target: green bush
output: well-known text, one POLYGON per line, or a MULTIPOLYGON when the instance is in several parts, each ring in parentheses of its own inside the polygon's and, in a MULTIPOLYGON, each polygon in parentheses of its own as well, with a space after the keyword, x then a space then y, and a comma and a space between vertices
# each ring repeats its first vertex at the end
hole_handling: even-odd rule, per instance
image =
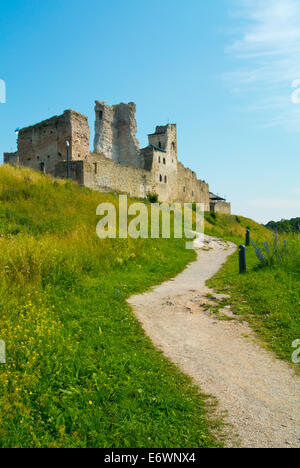
POLYGON ((155 204, 153 203, 158 203, 158 195, 155 193, 148 193, 147 196, 147 198, 149 202, 155 204))

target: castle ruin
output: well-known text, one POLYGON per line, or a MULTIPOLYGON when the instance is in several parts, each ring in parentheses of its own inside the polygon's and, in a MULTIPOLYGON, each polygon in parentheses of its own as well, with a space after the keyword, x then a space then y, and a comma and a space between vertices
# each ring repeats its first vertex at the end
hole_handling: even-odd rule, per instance
POLYGON ((35 125, 20 130, 18 137, 18 151, 14 153, 4 153, 4 162, 27 167, 63 179, 69 177, 81 184, 95 190, 106 192, 115 191, 125 193, 132 197, 146 198, 148 194, 157 194, 159 201, 170 203, 177 201, 183 203, 192 202, 203 203, 206 211, 212 211, 230 214, 232 205, 209 191, 209 186, 204 180, 198 180, 195 172, 185 167, 178 161, 177 144, 177 128, 175 124, 169 124, 165 126, 157 126, 155 132, 148 135, 148 147, 141 149, 136 136, 137 126, 135 117, 136 107, 134 103, 109 106, 104 102, 96 101, 95 110, 95 128, 94 151, 89 151, 90 130, 87 117, 72 110, 67 110, 60 116, 56 116, 35 125))

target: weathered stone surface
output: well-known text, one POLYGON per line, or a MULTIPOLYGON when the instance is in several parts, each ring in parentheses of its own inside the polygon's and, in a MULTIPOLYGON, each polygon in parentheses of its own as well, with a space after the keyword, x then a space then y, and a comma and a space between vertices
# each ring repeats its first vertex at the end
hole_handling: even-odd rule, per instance
POLYGON ((175 303, 171 301, 168 301, 164 304, 171 307, 174 307, 175 305, 175 303))
POLYGON ((139 162, 140 150, 138 141, 136 137, 137 129, 136 118, 135 120, 136 105, 133 103, 126 104, 122 103, 114 106, 109 106, 104 102, 96 101, 95 110, 96 115, 95 126, 94 152, 102 154, 111 159, 115 162, 122 165, 130 165, 134 167, 140 167, 139 162))
POLYGON ((95 190, 123 192, 133 197, 145 198, 150 193, 156 193, 160 202, 171 203, 175 202, 186 203, 195 202, 204 204, 204 210, 209 212, 210 204, 209 185, 204 181, 198 180, 195 173, 178 162, 177 145, 177 128, 175 124, 157 126, 155 132, 148 136, 149 144, 146 148, 140 149, 136 134, 137 128, 135 116, 136 108, 134 103, 109 106, 104 102, 96 101, 95 111, 96 115, 95 128, 94 153, 90 153, 89 148, 90 131, 87 117, 72 110, 65 111, 63 115, 53 117, 36 125, 22 129, 19 133, 18 144, 18 152, 13 154, 5 153, 5 162, 28 167, 62 178, 67 177, 66 158, 66 141, 70 142, 69 154, 70 166, 70 177, 79 183, 95 190))
POLYGON ((199 303, 201 299, 201 296, 199 295, 195 297, 192 299, 193 304, 194 303, 199 303))
POLYGON ((20 166, 27 166, 33 169, 54 175, 55 171, 55 165, 66 159, 66 141, 70 141, 69 154, 70 161, 83 160, 87 158, 89 153, 89 142, 90 132, 87 117, 72 110, 66 110, 63 115, 54 117, 35 125, 20 130, 18 140, 18 155, 20 166))
POLYGON ((18 152, 9 153, 5 152, 4 155, 4 162, 5 164, 9 164, 14 166, 18 166, 19 164, 19 157, 18 152))
POLYGON ((178 174, 177 189, 178 193, 177 196, 177 200, 183 203, 187 203, 191 201, 204 204, 204 210, 209 212, 209 185, 204 181, 197 179, 196 173, 189 169, 184 167, 181 163, 178 163, 178 174))
MULTIPOLYGON (((153 192, 155 189, 155 184, 153 179, 153 175, 150 171, 146 171, 129 166, 125 167, 114 163, 111 159, 99 154, 91 153, 87 160, 71 163, 71 169, 70 176, 81 184, 92 189, 104 192, 116 191, 128 194, 133 197, 145 198, 148 192, 153 192)), ((56 166, 55 176, 61 178, 66 178, 66 164, 64 162, 56 166)))
POLYGON ((213 300, 221 301, 225 300, 230 299, 230 296, 226 294, 214 294, 212 297, 213 300))
POLYGON ((235 318, 235 314, 232 311, 230 307, 226 307, 221 309, 220 308, 219 313, 226 316, 230 318, 235 318))
POLYGON ((219 201, 212 204, 211 202, 210 205, 210 210, 216 212, 214 213, 229 214, 231 213, 231 204, 227 202, 223 202, 219 201))

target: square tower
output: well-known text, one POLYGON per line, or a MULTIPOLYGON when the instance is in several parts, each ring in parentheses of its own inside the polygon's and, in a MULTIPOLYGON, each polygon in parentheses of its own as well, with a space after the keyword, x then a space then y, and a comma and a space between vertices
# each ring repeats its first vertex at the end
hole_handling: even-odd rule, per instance
POLYGON ((176 124, 169 124, 165 126, 157 126, 155 133, 148 135, 149 144, 166 152, 167 155, 172 159, 177 161, 178 157, 177 152, 177 128, 176 124))
POLYGON ((95 110, 96 117, 95 120, 95 129, 94 152, 102 154, 111 159, 116 163, 123 165, 127 165, 135 167, 140 167, 140 152, 139 143, 136 136, 137 130, 137 125, 135 117, 136 105, 133 103, 126 104, 122 103, 118 105, 109 106, 104 102, 96 101, 95 110))
POLYGON ((151 164, 151 172, 152 171, 155 183, 155 190, 159 197, 159 200, 165 202, 171 202, 177 200, 177 177, 178 167, 177 144, 177 129, 176 124, 169 124, 165 126, 157 126, 155 133, 148 135, 149 145, 148 153, 152 149, 151 164))
POLYGON ((35 170, 50 174, 54 174, 56 164, 66 160, 66 143, 68 140, 70 144, 69 151, 69 156, 70 160, 82 160, 86 159, 89 153, 89 145, 90 131, 87 116, 71 110, 66 110, 62 115, 53 117, 49 119, 32 126, 21 129, 18 138, 18 156, 20 165, 29 167, 35 170))

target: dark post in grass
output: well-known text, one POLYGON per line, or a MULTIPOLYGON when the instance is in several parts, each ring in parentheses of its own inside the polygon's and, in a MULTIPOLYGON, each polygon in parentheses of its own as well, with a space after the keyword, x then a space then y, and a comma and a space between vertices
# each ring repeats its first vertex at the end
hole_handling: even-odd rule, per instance
POLYGON ((66 159, 67 165, 66 163, 67 175, 67 179, 69 179, 70 168, 69 153, 69 148, 70 144, 68 140, 66 142, 66 159))
POLYGON ((240 274, 242 274, 246 272, 246 248, 244 245, 240 245, 239 250, 239 270, 240 274))
POLYGON ((251 230, 247 229, 246 234, 246 246, 249 247, 250 245, 250 231, 251 230))

